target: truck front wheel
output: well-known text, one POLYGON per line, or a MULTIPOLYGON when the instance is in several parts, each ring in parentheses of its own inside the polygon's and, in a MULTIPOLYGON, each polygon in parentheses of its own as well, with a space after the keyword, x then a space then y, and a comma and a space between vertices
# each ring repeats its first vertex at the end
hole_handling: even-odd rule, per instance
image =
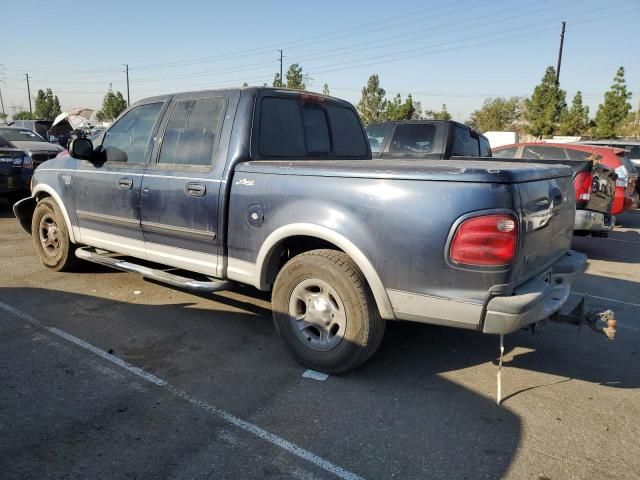
POLYGON ((76 258, 73 253, 73 245, 70 240, 69 233, 66 226, 63 215, 55 201, 51 198, 47 197, 38 202, 32 218, 32 238, 36 252, 44 265, 49 268, 58 271, 70 270, 76 263, 76 258))
POLYGON ((289 260, 279 272, 274 285, 272 299, 273 316, 276 329, 296 358, 305 366, 326 373, 337 374, 346 372, 365 362, 376 350, 380 344, 384 332, 385 322, 380 316, 372 294, 361 271, 348 255, 337 250, 321 249, 303 253, 289 260))

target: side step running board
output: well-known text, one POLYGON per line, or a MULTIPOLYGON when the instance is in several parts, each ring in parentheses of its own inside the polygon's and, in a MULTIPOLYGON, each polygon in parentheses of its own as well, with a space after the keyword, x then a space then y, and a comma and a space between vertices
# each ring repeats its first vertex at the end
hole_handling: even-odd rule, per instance
POLYGON ((230 288, 231 282, 221 280, 209 281, 200 281, 172 274, 159 269, 155 269, 136 264, 111 256, 111 253, 98 253, 93 247, 83 247, 76 249, 75 253, 78 258, 120 270, 139 274, 147 278, 179 288, 199 292, 216 292, 230 288))

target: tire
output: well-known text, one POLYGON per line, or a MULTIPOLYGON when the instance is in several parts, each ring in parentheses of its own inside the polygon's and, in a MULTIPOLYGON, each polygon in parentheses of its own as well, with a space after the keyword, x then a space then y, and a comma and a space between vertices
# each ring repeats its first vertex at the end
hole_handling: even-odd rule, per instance
POLYGON ((373 296, 362 273, 350 257, 341 251, 324 249, 310 251, 294 257, 285 264, 278 274, 273 288, 272 299, 273 317, 276 329, 296 359, 309 368, 331 374, 344 373, 357 367, 370 358, 380 345, 386 323, 380 316, 373 296))
POLYGON ((38 202, 32 218, 32 238, 35 249, 40 259, 45 266, 56 271, 69 271, 77 264, 77 260, 73 252, 74 246, 70 240, 68 231, 62 213, 54 200, 50 197, 47 197, 38 202))

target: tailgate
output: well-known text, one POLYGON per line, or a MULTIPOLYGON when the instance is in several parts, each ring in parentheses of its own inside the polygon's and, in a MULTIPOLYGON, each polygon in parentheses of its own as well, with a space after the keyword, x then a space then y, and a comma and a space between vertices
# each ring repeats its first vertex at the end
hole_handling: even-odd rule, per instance
POLYGON ((617 175, 614 170, 598 162, 592 162, 592 185, 590 197, 586 202, 578 200, 576 206, 579 209, 584 209, 604 213, 609 213, 614 199, 616 182, 617 175))
POLYGON ((570 249, 575 218, 575 200, 572 177, 568 176, 532 182, 519 183, 518 187, 520 195, 521 209, 520 207, 521 218, 519 252, 514 274, 517 281, 522 281, 538 273, 570 249))

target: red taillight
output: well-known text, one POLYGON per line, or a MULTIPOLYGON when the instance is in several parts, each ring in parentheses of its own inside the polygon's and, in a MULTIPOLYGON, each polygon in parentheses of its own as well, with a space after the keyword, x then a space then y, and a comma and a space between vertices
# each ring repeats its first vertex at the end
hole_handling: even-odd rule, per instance
POLYGON ((592 188, 592 174, 588 172, 582 172, 578 173, 574 179, 575 199, 577 201, 589 201, 592 188))
POLYGON ((516 220, 512 215, 494 214, 484 216, 474 217, 464 221, 458 227, 451 243, 449 255, 452 261, 460 264, 484 266, 496 266, 509 264, 516 254, 518 230, 516 220))

